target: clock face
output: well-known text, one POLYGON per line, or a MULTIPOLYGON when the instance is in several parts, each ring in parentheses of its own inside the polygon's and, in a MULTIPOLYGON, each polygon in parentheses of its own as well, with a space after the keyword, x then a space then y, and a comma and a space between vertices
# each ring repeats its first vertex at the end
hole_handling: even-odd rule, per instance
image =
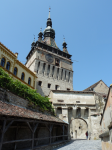
POLYGON ((45 56, 46 60, 50 63, 52 63, 54 60, 53 56, 50 54, 46 54, 45 56))

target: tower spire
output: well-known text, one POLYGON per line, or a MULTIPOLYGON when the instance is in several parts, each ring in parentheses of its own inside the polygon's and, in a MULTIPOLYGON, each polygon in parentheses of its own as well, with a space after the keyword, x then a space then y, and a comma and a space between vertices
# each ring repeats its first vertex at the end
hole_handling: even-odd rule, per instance
POLYGON ((50 16, 50 12, 51 8, 49 6, 49 13, 47 21, 47 28, 48 26, 52 27, 52 22, 50 16))

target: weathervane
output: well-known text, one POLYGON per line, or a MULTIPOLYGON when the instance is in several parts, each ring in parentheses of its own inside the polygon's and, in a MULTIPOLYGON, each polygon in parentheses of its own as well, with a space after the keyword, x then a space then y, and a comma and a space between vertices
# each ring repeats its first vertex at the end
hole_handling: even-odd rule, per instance
POLYGON ((51 9, 49 5, 49 13, 51 9))

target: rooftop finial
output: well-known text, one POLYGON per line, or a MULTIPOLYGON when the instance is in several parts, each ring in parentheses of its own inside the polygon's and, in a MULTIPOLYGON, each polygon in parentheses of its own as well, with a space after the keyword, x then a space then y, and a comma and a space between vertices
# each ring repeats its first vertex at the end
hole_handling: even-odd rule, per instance
POLYGON ((65 43, 65 38, 63 34, 63 39, 65 43))
POLYGON ((42 30, 42 26, 40 29, 40 33, 42 30))
POLYGON ((35 41, 35 34, 34 36, 34 43, 35 41))
POLYGON ((49 6, 49 14, 48 18, 50 18, 50 12, 51 8, 49 6))

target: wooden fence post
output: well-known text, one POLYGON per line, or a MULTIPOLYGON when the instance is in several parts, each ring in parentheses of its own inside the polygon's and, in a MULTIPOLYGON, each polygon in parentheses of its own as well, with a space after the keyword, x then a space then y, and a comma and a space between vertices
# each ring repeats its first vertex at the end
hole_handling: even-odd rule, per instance
POLYGON ((53 125, 50 125, 50 145, 51 143, 51 134, 53 127, 53 125))
POLYGON ((3 139, 4 137, 5 130, 6 122, 6 118, 3 122, 3 126, 2 133, 0 139, 0 150, 2 150, 3 139))
POLYGON ((64 139, 64 132, 65 126, 63 124, 63 141, 64 139))

